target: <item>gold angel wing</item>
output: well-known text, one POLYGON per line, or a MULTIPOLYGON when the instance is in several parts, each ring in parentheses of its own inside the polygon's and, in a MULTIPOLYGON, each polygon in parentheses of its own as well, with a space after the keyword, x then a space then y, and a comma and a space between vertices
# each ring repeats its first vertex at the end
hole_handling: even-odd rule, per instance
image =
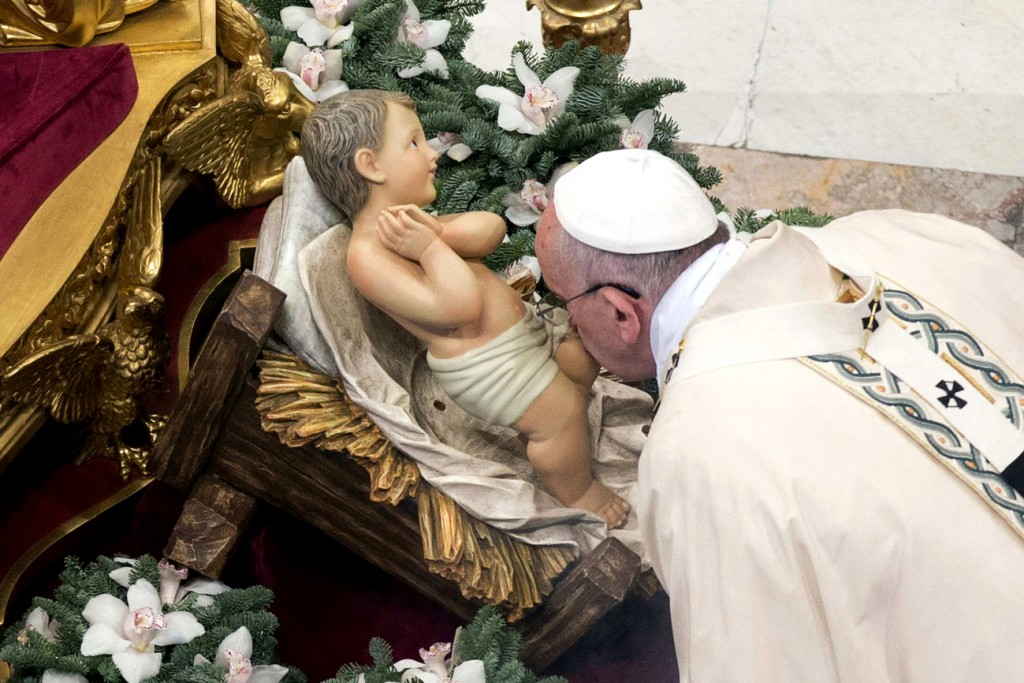
POLYGON ((417 465, 396 450, 362 409, 353 404, 337 381, 313 371, 295 356, 265 351, 257 363, 260 368, 260 386, 256 403, 264 430, 275 433, 284 444, 295 447, 311 444, 328 451, 347 452, 371 474, 371 500, 395 505, 407 496, 416 498, 425 560, 430 570, 454 582, 468 599, 481 599, 504 608, 512 622, 519 619, 552 592, 553 582, 576 556, 568 546, 534 546, 510 538, 507 534, 472 517, 449 497, 420 479, 417 465))
POLYGON ((136 178, 126 235, 118 265, 118 282, 120 286, 137 285, 152 287, 158 279, 162 265, 163 225, 160 190, 161 182, 161 158, 155 154, 143 164, 136 178))
POLYGON ((242 206, 249 193, 248 179, 253 160, 246 153, 256 125, 263 114, 263 107, 256 94, 246 91, 235 91, 196 110, 169 133, 163 142, 167 153, 184 167, 197 172, 213 175, 216 186, 222 197, 233 207, 242 206))
POLYGON ((102 369, 112 358, 113 342, 108 339, 92 333, 76 335, 40 350, 9 368, 3 375, 3 390, 15 401, 40 405, 47 408, 56 420, 66 423, 79 421, 96 415, 102 397, 102 369))
POLYGON ((254 66, 260 65, 269 68, 271 64, 271 47, 269 38, 257 19, 237 0, 217 0, 217 46, 220 53, 227 59, 236 63, 254 66))

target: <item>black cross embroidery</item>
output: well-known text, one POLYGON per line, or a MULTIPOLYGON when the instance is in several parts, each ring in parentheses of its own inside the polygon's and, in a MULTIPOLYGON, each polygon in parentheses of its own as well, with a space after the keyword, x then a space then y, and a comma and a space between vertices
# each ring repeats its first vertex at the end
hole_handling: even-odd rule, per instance
POLYGON ((879 324, 877 318, 877 314, 880 307, 880 301, 878 296, 871 302, 868 316, 861 318, 863 329, 873 332, 878 328, 879 324))
POLYGON ((965 389, 955 380, 942 380, 935 386, 946 393, 937 398, 944 407, 961 409, 968 404, 966 400, 956 395, 965 389))

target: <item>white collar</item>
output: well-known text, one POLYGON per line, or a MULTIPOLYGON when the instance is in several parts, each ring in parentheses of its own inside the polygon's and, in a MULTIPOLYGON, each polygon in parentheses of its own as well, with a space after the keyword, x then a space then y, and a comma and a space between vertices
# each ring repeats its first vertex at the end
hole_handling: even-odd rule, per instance
POLYGON ((681 274, 676 279, 659 301, 652 316, 650 335, 651 348, 657 365, 657 377, 659 388, 663 388, 665 370, 671 356, 675 351, 684 331, 715 288, 747 249, 747 243, 735 238, 726 242, 715 245, 702 255, 681 274))

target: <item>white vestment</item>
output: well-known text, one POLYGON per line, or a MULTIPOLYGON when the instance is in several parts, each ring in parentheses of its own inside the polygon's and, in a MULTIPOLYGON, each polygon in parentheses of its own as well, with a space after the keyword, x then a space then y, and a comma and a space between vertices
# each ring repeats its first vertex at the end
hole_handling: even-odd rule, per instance
MULTIPOLYGON (((641 529, 650 559, 669 596, 681 681, 1018 681, 1024 679, 1024 542, 984 501, 890 419, 796 359, 728 366, 668 383, 641 460, 638 486, 641 529)), ((980 230, 944 218, 897 211, 861 212, 826 226, 862 254, 878 274, 929 301, 990 346, 1006 368, 1024 375, 1024 260, 980 230)), ((835 299, 841 278, 807 239, 790 229, 777 229, 769 239, 756 239, 711 295, 692 324, 753 308, 835 299)))

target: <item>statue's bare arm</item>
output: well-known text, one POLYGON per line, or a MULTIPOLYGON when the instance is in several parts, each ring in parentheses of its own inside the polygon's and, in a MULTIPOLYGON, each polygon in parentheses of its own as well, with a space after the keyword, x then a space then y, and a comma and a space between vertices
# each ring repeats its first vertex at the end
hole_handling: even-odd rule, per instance
POLYGON ((394 213, 383 211, 378 219, 377 234, 381 246, 412 263, 403 263, 390 258, 366 243, 349 249, 349 271, 355 285, 365 297, 382 310, 425 327, 439 329, 456 327, 479 320, 483 309, 483 296, 478 280, 466 262, 441 239, 432 228, 401 211, 394 213))
POLYGON ((392 212, 403 210, 411 217, 431 227, 459 256, 469 259, 478 259, 488 255, 500 244, 506 233, 505 220, 496 214, 483 211, 477 211, 439 216, 432 216, 413 204, 389 207, 392 212))

